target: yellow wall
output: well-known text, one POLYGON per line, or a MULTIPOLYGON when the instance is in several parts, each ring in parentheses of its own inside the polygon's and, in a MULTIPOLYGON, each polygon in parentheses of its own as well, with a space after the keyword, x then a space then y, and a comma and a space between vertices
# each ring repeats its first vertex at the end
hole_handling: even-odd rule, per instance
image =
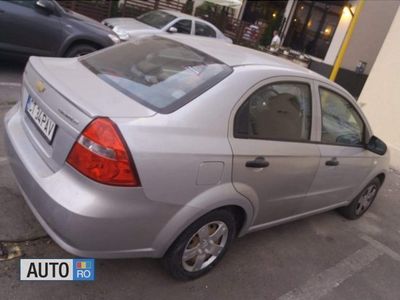
POLYGON ((398 8, 392 24, 368 78, 358 102, 367 116, 375 135, 384 140, 391 149, 392 165, 395 169, 400 170, 400 8, 398 8))

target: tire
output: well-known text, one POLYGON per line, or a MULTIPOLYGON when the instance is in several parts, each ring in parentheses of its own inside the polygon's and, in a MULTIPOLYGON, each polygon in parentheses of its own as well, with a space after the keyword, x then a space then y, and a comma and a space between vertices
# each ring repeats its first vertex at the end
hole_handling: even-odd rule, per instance
POLYGON ((343 215, 346 219, 354 220, 359 218, 368 210, 372 203, 375 199, 378 192, 381 186, 381 181, 377 178, 375 178, 366 186, 348 206, 344 207, 338 209, 339 213, 343 215))
POLYGON ((91 45, 85 44, 80 44, 73 46, 67 50, 64 56, 65 57, 75 57, 80 56, 93 52, 97 50, 97 48, 91 45))
POLYGON ((171 276, 179 280, 192 280, 202 276, 209 272, 222 258, 236 236, 237 227, 234 213, 227 209, 220 209, 213 211, 202 217, 193 223, 176 239, 163 258, 162 262, 164 267, 171 276), (187 259, 183 256, 186 251, 187 259), (202 240, 201 236, 205 237, 202 240))

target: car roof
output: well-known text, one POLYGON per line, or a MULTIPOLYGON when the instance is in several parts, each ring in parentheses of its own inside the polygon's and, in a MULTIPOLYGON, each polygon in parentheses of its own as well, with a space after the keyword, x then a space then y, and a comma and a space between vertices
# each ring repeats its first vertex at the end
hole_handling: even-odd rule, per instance
POLYGON ((175 17, 179 18, 183 18, 188 19, 194 21, 198 21, 204 23, 205 23, 211 27, 216 31, 218 36, 225 36, 220 30, 220 29, 210 22, 198 17, 180 12, 178 11, 166 9, 159 9, 159 11, 163 11, 175 16, 175 17))
POLYGON ((204 38, 200 38, 196 36, 180 35, 168 35, 167 37, 178 42, 185 44, 193 48, 201 51, 210 55, 224 63, 232 67, 248 65, 256 65, 267 66, 273 68, 282 68, 295 71, 304 75, 307 77, 311 77, 322 81, 332 83, 321 75, 288 60, 260 51, 232 44, 216 39, 204 38))
POLYGON ((210 23, 200 18, 196 17, 192 15, 186 14, 175 10, 163 9, 159 9, 159 11, 163 11, 175 16, 178 17, 186 18, 194 20, 198 20, 203 22, 210 23))

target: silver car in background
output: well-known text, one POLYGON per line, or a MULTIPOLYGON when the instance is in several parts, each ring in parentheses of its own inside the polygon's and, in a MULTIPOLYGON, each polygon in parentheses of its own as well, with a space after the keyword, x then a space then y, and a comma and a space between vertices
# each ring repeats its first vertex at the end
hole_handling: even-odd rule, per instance
POLYGON ((109 18, 102 21, 102 23, 113 30, 119 37, 123 41, 134 38, 138 38, 150 34, 172 33, 176 33, 200 36, 204 37, 220 39, 231 44, 232 40, 224 35, 216 26, 202 19, 173 10, 155 10, 143 14, 135 18, 137 19, 124 17, 116 18, 109 18))
POLYGON ((31 57, 24 73, 21 101, 11 109, 5 117, 6 137, 11 165, 23 195, 38 220, 54 241, 67 251, 76 255, 101 258, 146 257, 163 258, 164 266, 176 279, 192 279, 203 275, 216 265, 237 236, 336 208, 348 219, 357 219, 369 208, 386 176, 389 157, 385 144, 373 135, 367 121, 351 95, 342 88, 319 75, 273 56, 213 39, 197 39, 189 36, 173 35, 148 37, 124 43, 81 57, 68 59, 31 57))

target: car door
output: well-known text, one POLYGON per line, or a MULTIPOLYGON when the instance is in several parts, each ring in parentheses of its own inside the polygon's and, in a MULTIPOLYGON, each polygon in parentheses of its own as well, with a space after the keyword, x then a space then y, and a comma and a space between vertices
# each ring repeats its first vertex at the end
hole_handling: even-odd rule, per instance
POLYGON ((187 34, 191 34, 192 32, 192 20, 186 19, 180 19, 171 25, 170 27, 174 27, 177 29, 177 33, 187 34))
POLYGON ((62 39, 61 28, 58 15, 50 13, 46 10, 36 5, 36 0, 12 0, 8 1, 0 1, 0 48, 4 50, 26 54, 50 56, 55 55, 62 39))
POLYGON ((320 144, 321 160, 317 175, 310 190, 304 210, 334 206, 350 201, 361 189, 361 184, 366 178, 372 169, 374 158, 372 153, 365 149, 365 142, 370 134, 367 124, 355 103, 339 90, 329 85, 319 82, 317 95, 319 99, 318 104, 321 115, 321 129, 320 144))
POLYGON ((314 128, 315 116, 313 101, 313 81, 296 77, 283 77, 264 81, 251 89, 239 102, 235 107, 232 114, 232 128, 229 135, 229 139, 233 152, 233 183, 237 191, 251 200, 255 204, 256 216, 253 225, 260 227, 267 223, 280 220, 298 214, 306 197, 319 165, 320 155, 318 145, 312 142, 318 135, 314 128))
POLYGON ((215 30, 210 26, 203 22, 199 21, 195 21, 195 35, 201 36, 208 37, 216 38, 217 35, 215 30))

